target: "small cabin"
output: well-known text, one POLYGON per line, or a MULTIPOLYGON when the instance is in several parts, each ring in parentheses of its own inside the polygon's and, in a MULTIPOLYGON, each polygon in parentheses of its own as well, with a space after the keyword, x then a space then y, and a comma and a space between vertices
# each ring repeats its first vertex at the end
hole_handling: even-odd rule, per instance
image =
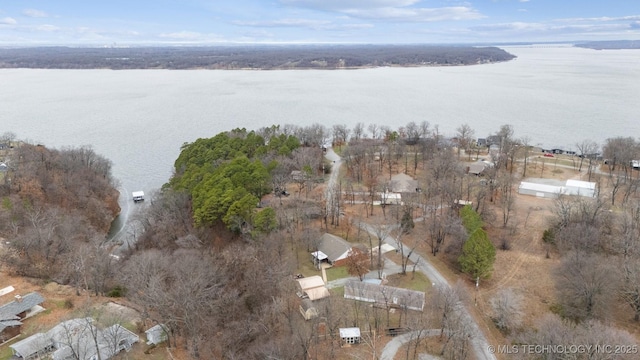
POLYGON ((136 192, 132 192, 133 201, 135 202, 139 202, 144 200, 144 192, 142 191, 134 191, 136 192))

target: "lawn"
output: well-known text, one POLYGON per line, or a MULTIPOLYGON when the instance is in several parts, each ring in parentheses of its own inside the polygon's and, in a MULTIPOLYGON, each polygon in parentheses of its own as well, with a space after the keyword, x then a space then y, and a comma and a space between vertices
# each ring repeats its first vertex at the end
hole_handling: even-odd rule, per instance
POLYGON ((428 292, 432 288, 432 283, 428 277, 421 272, 417 271, 414 273, 408 271, 405 275, 399 274, 394 274, 387 277, 390 286, 409 289, 412 290, 428 292))
POLYGON ((348 277, 350 277, 350 276, 347 271, 347 267, 345 266, 341 266, 337 267, 332 267, 326 270, 327 280, 327 281, 331 281, 348 277))
POLYGON ((299 247, 297 251, 297 262, 298 264, 296 272, 301 274, 307 277, 315 275, 321 275, 320 271, 314 266, 310 253, 303 247, 299 247))

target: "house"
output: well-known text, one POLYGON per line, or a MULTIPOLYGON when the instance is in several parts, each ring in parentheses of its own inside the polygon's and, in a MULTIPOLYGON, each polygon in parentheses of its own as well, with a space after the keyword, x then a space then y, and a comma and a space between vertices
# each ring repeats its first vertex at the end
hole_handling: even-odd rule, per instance
POLYGON ((342 342, 346 345, 358 344, 360 342, 361 338, 361 333, 359 328, 357 327, 354 327, 350 328, 339 328, 339 332, 340 336, 342 342))
POLYGON ((147 340, 147 345, 156 345, 168 340, 169 329, 163 324, 158 324, 145 331, 146 336, 147 340))
POLYGON ((14 356, 26 360, 41 358, 55 349, 52 343, 44 333, 37 333, 33 335, 17 342, 9 346, 13 352, 14 356))
POLYGON ((491 162, 483 159, 481 159, 477 161, 468 165, 467 167, 467 171, 466 172, 471 175, 480 176, 482 176, 486 170, 486 169, 494 167, 494 163, 491 162))
POLYGON ((482 161, 478 161, 476 162, 468 165, 467 168, 467 173, 473 175, 477 176, 481 176, 484 172, 486 168, 486 164, 482 161))
POLYGON ((416 188, 418 188, 418 182, 410 176, 404 173, 400 173, 392 176, 390 184, 390 187, 393 192, 400 193, 412 193, 416 192, 416 188))
POLYGON ((401 194, 399 193, 387 192, 383 192, 381 193, 380 194, 380 204, 383 205, 402 205, 402 201, 401 194))
POLYGON ((407 309, 419 311, 423 310, 425 303, 425 293, 418 291, 376 284, 354 280, 349 280, 344 287, 344 298, 372 303, 376 306, 387 308, 392 308, 407 309))
POLYGON ((10 346, 13 352, 14 357, 24 359, 42 358, 45 354, 54 360, 78 359, 83 360, 109 360, 123 350, 129 351, 132 345, 140 340, 137 335, 118 324, 101 329, 97 328, 93 323, 93 318, 78 318, 65 321, 57 325, 45 333, 37 333, 10 346))
POLYGON ((316 276, 307 277, 296 279, 299 285, 301 290, 306 296, 310 300, 315 300, 331 296, 321 276, 315 275, 316 276))
POLYGON ((317 251, 313 252, 312 255, 314 262, 318 265, 322 262, 326 262, 332 265, 339 266, 344 264, 348 255, 352 248, 350 243, 340 237, 327 233, 325 233, 319 238, 317 246, 317 251))
POLYGON ((0 171, 4 172, 8 171, 8 165, 6 163, 0 162, 0 171))
POLYGON ((15 296, 15 300, 0 307, 0 344, 20 334, 23 320, 45 310, 39 305, 44 302, 44 298, 37 292, 33 292, 23 296, 17 295, 15 296))

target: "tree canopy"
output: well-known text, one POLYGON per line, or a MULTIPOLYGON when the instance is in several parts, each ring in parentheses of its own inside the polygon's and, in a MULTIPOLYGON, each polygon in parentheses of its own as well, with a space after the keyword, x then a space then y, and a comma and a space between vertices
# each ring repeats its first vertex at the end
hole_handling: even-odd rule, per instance
MULTIPOLYGON (((175 163, 175 174, 169 184, 172 189, 189 193, 192 199, 193 217, 195 224, 200 226, 211 225, 221 221, 232 231, 239 232, 248 224, 252 224, 256 207, 261 197, 271 191, 271 177, 270 172, 275 166, 275 162, 271 161, 265 165, 264 159, 269 155, 288 155, 300 146, 298 139, 293 135, 278 134, 277 126, 267 139, 253 131, 249 132, 245 129, 237 129, 219 134, 209 139, 199 139, 194 142, 183 145, 181 153, 175 163)), ((262 233, 271 227, 269 217, 258 216, 262 233)))

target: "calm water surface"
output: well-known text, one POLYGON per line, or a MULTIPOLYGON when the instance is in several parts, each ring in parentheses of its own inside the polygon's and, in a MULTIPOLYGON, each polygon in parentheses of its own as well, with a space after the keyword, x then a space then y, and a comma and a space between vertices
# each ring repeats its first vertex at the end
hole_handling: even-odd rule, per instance
POLYGON ((513 124, 516 137, 528 136, 533 144, 574 148, 576 142, 589 138, 601 143, 610 136, 638 136, 640 132, 640 50, 599 51, 559 46, 555 47, 509 47, 504 49, 518 56, 516 60, 496 64, 460 67, 390 68, 327 71, 305 70, 277 71, 136 70, 54 70, 10 69, 0 70, 0 132, 13 131, 19 138, 53 147, 91 145, 96 151, 112 160, 114 176, 121 181, 123 195, 123 211, 128 212, 128 194, 132 191, 157 189, 171 176, 172 166, 183 143, 238 127, 253 129, 274 124, 346 124, 352 127, 356 122, 384 124, 396 128, 410 122, 428 121, 446 135, 453 135, 460 124, 468 123, 480 138, 497 131, 502 124, 513 124))

